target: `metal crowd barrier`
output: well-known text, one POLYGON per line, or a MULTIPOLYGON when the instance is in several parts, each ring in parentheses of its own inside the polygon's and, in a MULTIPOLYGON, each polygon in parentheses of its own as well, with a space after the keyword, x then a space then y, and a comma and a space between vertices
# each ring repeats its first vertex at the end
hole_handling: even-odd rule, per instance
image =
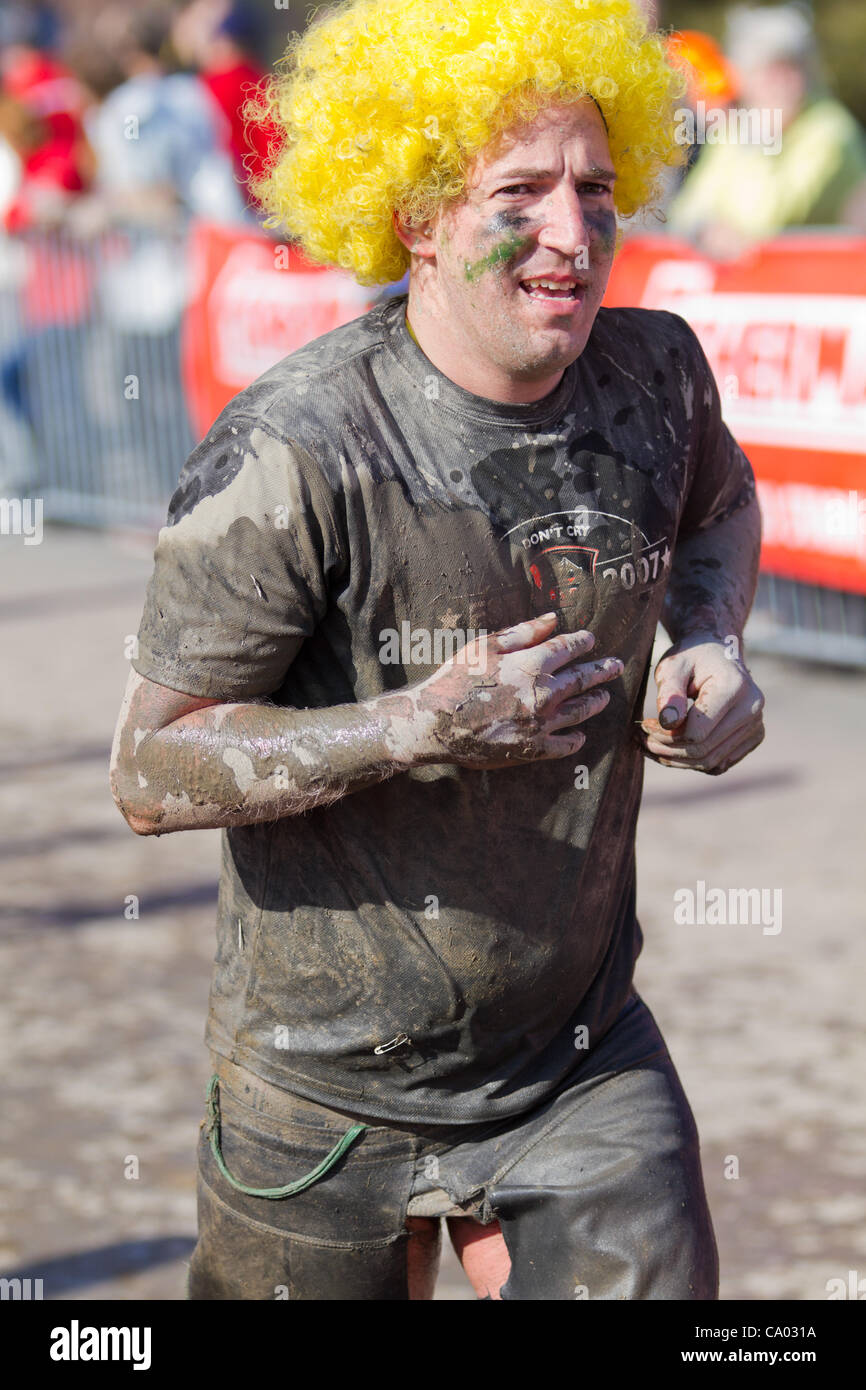
POLYGON ((783 656, 813 663, 866 669, 866 595, 846 593, 762 572, 759 578, 757 594, 745 635, 747 650, 783 656))
POLYGON ((42 232, 4 238, 0 246, 0 496, 42 497, 44 522, 150 527, 160 524, 183 461, 195 443, 181 387, 180 339, 183 310, 189 291, 184 231, 122 230, 87 237, 42 232))

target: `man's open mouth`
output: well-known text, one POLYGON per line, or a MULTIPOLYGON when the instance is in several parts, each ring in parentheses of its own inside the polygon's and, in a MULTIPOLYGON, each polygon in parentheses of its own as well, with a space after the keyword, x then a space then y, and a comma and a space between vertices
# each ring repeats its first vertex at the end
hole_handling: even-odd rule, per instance
POLYGON ((585 282, 571 279, 555 280, 541 277, 528 279, 520 281, 520 288, 530 297, 536 299, 575 299, 586 289, 585 282))

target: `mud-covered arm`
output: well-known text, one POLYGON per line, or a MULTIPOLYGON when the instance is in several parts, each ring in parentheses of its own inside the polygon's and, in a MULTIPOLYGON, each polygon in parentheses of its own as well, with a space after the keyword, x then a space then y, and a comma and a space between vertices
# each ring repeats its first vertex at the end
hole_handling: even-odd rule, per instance
POLYGON ((421 759, 421 748, 412 744, 411 727, 391 716, 393 697, 324 709, 300 710, 277 706, 264 699, 228 703, 202 700, 158 685, 132 671, 115 733, 110 780, 115 801, 131 828, 140 835, 247 824, 297 814, 332 803, 351 792, 384 780, 421 759))
POLYGON ((301 813, 420 764, 445 762, 464 766, 500 768, 541 759, 572 756, 587 738, 579 726, 606 707, 609 692, 597 688, 622 676, 623 664, 615 658, 588 659, 594 640, 588 631, 555 635, 555 612, 469 643, 421 683, 358 704, 303 710, 275 706, 266 700, 229 703, 203 700, 161 687, 132 672, 117 728, 110 775, 115 800, 131 827, 140 834, 247 824, 301 813))
POLYGON ((690 487, 682 513, 661 621, 673 641, 656 666, 658 718, 643 721, 643 741, 647 754, 663 764, 718 774, 737 763, 763 741, 763 698, 744 661, 743 630, 754 599, 759 569, 761 522, 750 463, 723 423, 718 392, 706 359, 696 342, 692 345, 695 415, 690 487))
POLYGON ((744 627, 754 599, 758 575, 761 534, 761 518, 756 498, 752 496, 748 503, 713 526, 681 537, 677 543, 661 619, 673 643, 677 643, 701 633, 722 642, 733 635, 741 646, 744 627))
POLYGON ((656 666, 658 720, 644 720, 645 752, 661 764, 718 775, 736 764, 764 740, 763 697, 745 663, 742 634, 756 588, 761 531, 757 503, 753 500, 718 524, 686 538, 679 547, 662 618, 673 643, 656 666))

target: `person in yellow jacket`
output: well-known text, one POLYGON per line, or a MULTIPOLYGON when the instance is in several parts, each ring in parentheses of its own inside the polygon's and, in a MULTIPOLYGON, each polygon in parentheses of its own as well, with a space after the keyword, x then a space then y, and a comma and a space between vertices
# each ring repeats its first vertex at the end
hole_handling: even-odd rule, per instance
POLYGON ((728 53, 739 80, 737 108, 703 111, 699 137, 705 145, 669 210, 668 223, 672 232, 690 237, 708 254, 721 259, 736 257, 753 241, 773 237, 789 227, 856 225, 863 219, 856 213, 866 181, 866 137, 855 117, 823 88, 810 23, 802 11, 791 5, 770 9, 737 7, 730 16, 728 53))

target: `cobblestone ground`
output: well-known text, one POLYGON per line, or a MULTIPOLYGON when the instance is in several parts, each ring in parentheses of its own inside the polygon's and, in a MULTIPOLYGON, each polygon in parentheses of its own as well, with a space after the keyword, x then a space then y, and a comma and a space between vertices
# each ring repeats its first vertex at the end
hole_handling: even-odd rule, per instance
MULTIPOLYGON (((136 631, 151 550, 141 541, 54 528, 33 548, 12 537, 0 540, 0 622, 5 668, 0 715, 3 818, 0 962, 4 984, 0 1274, 42 1277, 48 1299, 181 1299, 185 1264, 194 1241, 194 1153, 208 1068, 202 1039, 210 966, 218 851, 216 831, 139 840, 124 826, 107 792, 107 754, 125 677, 124 637, 136 631), (138 920, 125 915, 132 894, 139 900, 138 920)), ((756 658, 753 672, 767 695, 769 737, 753 758, 720 780, 649 766, 639 839, 639 901, 646 942, 637 981, 665 1034, 698 1119, 708 1192, 720 1242, 723 1299, 824 1300, 828 1279, 866 1276, 866 1138, 863 1127, 866 1056, 862 1019, 864 864, 858 791, 863 782, 862 676, 756 658), (783 890, 783 927, 676 925, 673 894, 700 881, 725 888, 761 886, 783 890)), ((439 1299, 474 1297, 452 1255, 444 1256, 439 1299)))

